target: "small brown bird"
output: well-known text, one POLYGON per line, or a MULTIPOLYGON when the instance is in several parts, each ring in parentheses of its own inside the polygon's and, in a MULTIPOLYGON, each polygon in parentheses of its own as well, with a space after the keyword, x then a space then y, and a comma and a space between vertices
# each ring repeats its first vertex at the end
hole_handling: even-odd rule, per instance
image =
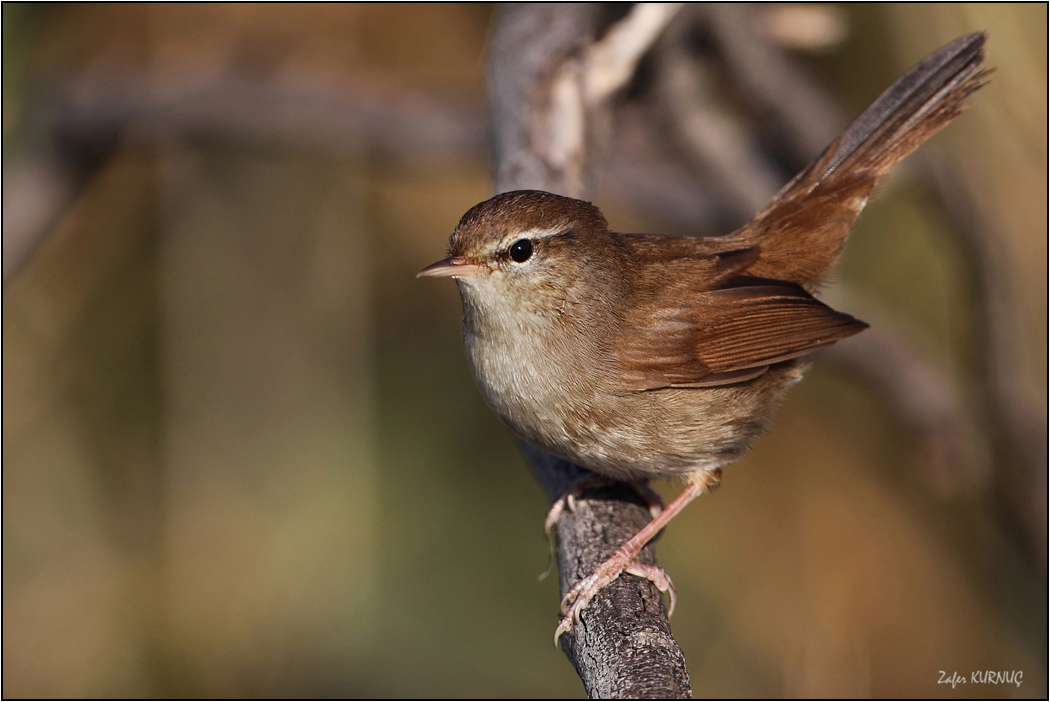
POLYGON ((864 329, 867 325, 820 302, 811 295, 840 255, 849 232, 874 187, 891 166, 961 113, 966 97, 982 85, 983 32, 957 39, 920 62, 887 90, 834 141, 817 160, 788 183, 745 227, 725 237, 691 238, 611 233, 601 212, 589 203, 538 191, 508 191, 476 206, 465 214, 452 234, 447 258, 422 270, 419 277, 455 277, 462 297, 464 337, 469 364, 488 404, 517 435, 534 445, 614 480, 685 477, 689 486, 646 527, 566 595, 555 639, 571 628, 594 594, 624 571, 648 578, 675 597, 669 580, 660 569, 633 562, 639 551, 690 501, 719 484, 722 466, 738 458, 766 427, 787 388, 801 378, 800 358, 864 329))

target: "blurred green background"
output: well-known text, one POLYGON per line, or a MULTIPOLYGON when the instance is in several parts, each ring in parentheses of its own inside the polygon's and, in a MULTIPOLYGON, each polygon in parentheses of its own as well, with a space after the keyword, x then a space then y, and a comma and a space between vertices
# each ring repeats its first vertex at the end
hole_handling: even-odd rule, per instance
MULTIPOLYGON (((460 214, 491 194, 484 117, 484 46, 493 8, 486 5, 29 5, 3 4, 4 205, 8 210, 8 175, 56 132, 92 147, 60 151, 70 181, 36 253, 8 279, 3 294, 3 696, 8 697, 156 696, 579 697, 583 690, 565 656, 550 647, 557 610, 557 577, 536 582, 550 558, 541 528, 547 505, 508 432, 484 406, 463 358, 456 286, 412 277, 441 256, 460 214), (303 112, 250 101, 258 87, 291 95, 358 95, 361 103, 455 104, 474 117, 448 128, 423 116, 417 126, 453 133, 447 149, 416 147, 411 131, 370 141, 303 112), (154 99, 104 139, 91 136, 132 85, 154 99)), ((842 365, 818 361, 749 456, 728 470, 719 493, 695 504, 665 532, 657 552, 680 590, 673 628, 688 660, 696 696, 1046 697, 1047 691, 1046 466, 1033 482, 1031 513, 1009 515, 1000 494, 994 447, 979 432, 939 461, 873 388, 842 365), (937 685, 941 673, 1023 670, 1023 685, 937 685), (1016 523, 1043 529, 1042 542, 1018 537, 1016 523)), ((968 113, 927 146, 947 156, 984 217, 995 221, 1014 306, 1002 311, 1019 331, 1012 369, 1045 426, 1047 375, 1047 5, 881 5, 833 9, 848 28, 842 40, 806 64, 852 115, 927 52, 970 30, 989 30, 988 64, 997 70, 968 113)), ((831 295, 860 302, 846 311, 876 310, 945 377, 964 407, 974 402, 972 292, 948 217, 905 168, 863 215, 831 295)), ((617 230, 670 232, 631 209, 605 189, 598 201, 617 230)))

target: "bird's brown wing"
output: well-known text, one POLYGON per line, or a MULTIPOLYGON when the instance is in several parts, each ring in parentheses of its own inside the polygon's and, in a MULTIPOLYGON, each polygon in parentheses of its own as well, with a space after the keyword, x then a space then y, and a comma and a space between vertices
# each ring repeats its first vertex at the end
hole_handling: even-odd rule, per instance
POLYGON ((649 390, 671 387, 708 387, 742 382, 761 375, 772 364, 800 357, 864 329, 867 325, 818 301, 798 286, 740 279, 741 285, 689 295, 682 290, 665 289, 657 294, 642 297, 624 317, 635 322, 626 326, 614 346, 614 352, 623 365, 621 377, 627 390, 649 390))

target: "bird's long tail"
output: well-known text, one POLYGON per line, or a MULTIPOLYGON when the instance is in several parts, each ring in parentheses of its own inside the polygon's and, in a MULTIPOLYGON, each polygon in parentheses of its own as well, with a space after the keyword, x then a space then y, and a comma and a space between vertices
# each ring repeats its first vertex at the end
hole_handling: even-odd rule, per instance
POLYGON ((985 33, 979 32, 956 39, 927 57, 894 83, 860 115, 816 162, 822 181, 836 171, 854 166, 886 170, 947 124, 962 112, 965 99, 983 84, 983 79, 991 71, 976 71, 984 57, 985 33))
POLYGON ((989 71, 977 70, 984 57, 985 34, 980 32, 958 38, 921 61, 881 94, 812 164, 791 180, 749 224, 732 236, 747 245, 759 245, 761 254, 747 272, 752 275, 792 281, 812 289, 838 258, 852 226, 877 182, 891 167, 960 114, 969 95, 982 86, 989 71))

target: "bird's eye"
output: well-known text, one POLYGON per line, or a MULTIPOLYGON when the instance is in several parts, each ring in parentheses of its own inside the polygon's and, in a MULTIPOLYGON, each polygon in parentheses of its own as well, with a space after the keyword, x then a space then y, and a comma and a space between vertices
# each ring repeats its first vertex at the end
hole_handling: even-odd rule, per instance
POLYGON ((533 245, 530 239, 523 238, 518 240, 511 245, 509 252, 511 259, 518 263, 524 263, 532 256, 533 250, 533 245))

